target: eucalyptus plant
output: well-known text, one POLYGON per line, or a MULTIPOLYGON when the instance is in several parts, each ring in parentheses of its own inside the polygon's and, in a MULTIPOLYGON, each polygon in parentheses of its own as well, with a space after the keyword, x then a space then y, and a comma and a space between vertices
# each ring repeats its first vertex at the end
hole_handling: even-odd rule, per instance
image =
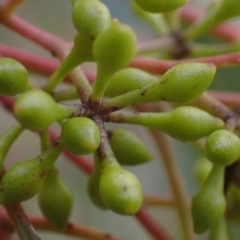
POLYGON ((197 239, 199 234, 207 232, 209 240, 232 239, 228 224, 235 221, 239 223, 240 195, 238 170, 240 157, 239 122, 238 110, 239 100, 235 101, 231 93, 209 91, 219 67, 228 67, 239 64, 240 37, 239 30, 226 21, 240 15, 240 0, 212 0, 202 17, 202 11, 183 0, 129 0, 126 5, 157 34, 156 40, 140 41, 132 26, 127 25, 123 20, 115 18, 106 4, 99 0, 75 0, 69 1, 72 11, 69 17, 76 32, 74 39, 70 43, 17 17, 14 12, 19 4, 28 4, 21 0, 5 0, 0 6, 0 23, 38 44, 60 59, 60 63, 0 43, 0 101, 12 114, 15 124, 0 135, 0 166, 1 170, 0 193, 0 203, 3 207, 0 217, 5 219, 8 228, 0 227, 0 234, 6 239, 10 239, 12 232, 16 230, 21 240, 40 239, 34 229, 42 229, 90 239, 123 239, 113 235, 109 235, 91 227, 85 228, 80 225, 70 223, 74 204, 74 195, 61 178, 61 171, 56 164, 60 155, 64 154, 89 175, 88 183, 84 191, 88 198, 102 213, 103 218, 106 211, 129 217, 136 216, 153 239, 172 240, 170 228, 165 230, 148 211, 147 207, 153 198, 159 207, 166 205, 176 208, 180 220, 181 232, 178 239, 191 240, 197 239), (128 166, 144 168, 153 158, 153 154, 138 135, 121 124, 136 125, 146 128, 153 137, 163 160, 173 194, 171 198, 166 199, 157 195, 152 198, 145 194, 141 182, 128 166), (191 142, 199 147, 203 160, 198 164, 196 173, 200 186, 196 193, 189 199, 186 194, 180 172, 172 156, 168 141, 169 137, 182 142, 191 142), (26 130, 38 135, 41 149, 38 155, 26 160, 21 160, 9 168, 6 167, 7 155, 15 141, 26 130), (21 203, 37 195, 42 217, 28 217, 21 207, 21 203), (198 37, 212 33, 229 42, 216 45, 203 43, 198 37), (32 71, 40 75, 47 75, 44 82, 39 84, 31 75, 32 71), (92 62, 95 67, 88 73, 82 64, 92 62), (110 129, 108 123, 114 123, 116 127, 110 129), (236 32, 227 31, 231 26, 236 32), (58 126, 59 132, 52 126, 58 126))

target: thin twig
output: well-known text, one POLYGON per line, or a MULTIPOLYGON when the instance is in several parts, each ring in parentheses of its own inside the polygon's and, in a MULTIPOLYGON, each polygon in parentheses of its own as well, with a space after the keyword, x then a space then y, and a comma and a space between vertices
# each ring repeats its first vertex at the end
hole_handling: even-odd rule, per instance
POLYGON ((205 92, 197 99, 192 102, 193 105, 204 108, 206 110, 212 114, 224 120, 230 117, 232 117, 233 113, 233 111, 228 107, 220 101, 212 96, 212 95, 206 92, 205 92))
MULTIPOLYGON (((145 207, 144 209, 140 210, 141 211, 134 216, 143 224, 143 225, 148 232, 154 237, 158 240, 158 239, 165 240, 169 240, 171 239, 168 234, 165 230, 163 230, 162 226, 158 223, 156 221, 152 216, 147 210, 145 207)), ((64 151, 64 153, 68 158, 70 160, 78 167, 86 173, 87 175, 91 174, 93 167, 92 160, 91 163, 89 158, 84 156, 76 156, 72 154, 67 151, 64 151)), ((57 135, 55 131, 51 129, 50 134, 51 138, 54 140, 57 135)))
POLYGON ((14 231, 14 229, 7 214, 5 209, 1 206, 0 209, 0 234, 1 240, 11 240, 11 236, 14 231))
POLYGON ((24 212, 20 204, 16 204, 12 205, 6 205, 4 206, 7 212, 9 217, 10 217, 17 232, 21 240, 40 240, 40 239, 32 225, 27 216, 24 212))
POLYGON ((93 228, 85 226, 72 223, 68 224, 64 231, 58 230, 51 225, 46 219, 34 216, 29 217, 33 225, 36 229, 54 232, 82 238, 92 240, 123 240, 123 238, 117 237, 112 235, 108 233, 103 232, 93 228))
POLYGON ((150 234, 157 240, 172 240, 172 236, 171 238, 166 231, 162 228, 159 225, 156 221, 149 213, 146 208, 147 207, 142 207, 138 213, 137 212, 136 217, 140 223, 144 226, 147 231, 152 233, 150 234))
POLYGON ((133 61, 131 62, 130 66, 132 67, 139 68, 146 71, 158 74, 164 74, 167 70, 175 65, 182 63, 196 62, 207 63, 211 63, 215 65, 219 68, 221 68, 240 65, 240 52, 235 52, 233 53, 225 54, 214 56, 199 58, 194 58, 179 60, 159 60, 151 58, 145 57, 135 57, 133 61))
POLYGON ((162 157, 163 163, 166 169, 167 173, 174 197, 179 216, 179 218, 180 218, 185 240, 194 240, 195 238, 193 231, 193 229, 190 210, 187 196, 183 180, 173 156, 167 139, 165 135, 162 133, 155 130, 150 130, 150 132, 154 139, 157 145, 159 152, 159 153, 162 157))
MULTIPOLYGON (((41 56, 33 53, 4 44, 0 44, 0 55, 3 57, 8 57, 13 58, 22 63, 28 70, 41 75, 44 76, 48 77, 53 74, 60 65, 60 61, 41 56)), ((91 72, 92 71, 83 70, 90 83, 94 81, 96 75, 91 72)), ((64 80, 68 82, 72 82, 72 80, 68 77, 67 76, 64 80)))
POLYGON ((240 107, 240 94, 235 92, 219 91, 209 91, 209 94, 213 97, 217 99, 221 102, 229 107, 235 108, 236 107, 240 107))
POLYGON ((145 205, 150 206, 156 206, 160 207, 158 206, 165 207, 175 207, 175 203, 176 204, 174 200, 170 197, 161 196, 149 195, 145 195, 144 197, 144 201, 145 205))
MULTIPOLYGON (((57 49, 62 47, 63 46, 69 46, 68 42, 50 33, 35 26, 19 17, 15 15, 11 15, 11 17, 7 19, 5 19, 0 15, 0 22, 10 29, 11 29, 28 39, 41 46, 50 52, 54 56, 56 55, 57 49)), ((3 11, 1 6, 0 8, 0 13, 3 11)))
POLYGON ((4 15, 4 19, 5 18, 11 17, 9 16, 15 11, 18 6, 24 2, 24 0, 6 0, 4 4, 3 3, 2 8, 1 10, 4 15))

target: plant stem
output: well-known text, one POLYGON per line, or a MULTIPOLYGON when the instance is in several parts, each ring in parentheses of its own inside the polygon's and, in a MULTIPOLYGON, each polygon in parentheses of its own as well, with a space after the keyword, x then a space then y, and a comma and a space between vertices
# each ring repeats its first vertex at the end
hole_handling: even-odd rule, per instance
POLYGON ((187 196, 183 181, 177 166, 174 160, 174 158, 166 137, 165 135, 158 131, 153 130, 149 130, 154 139, 158 147, 159 153, 162 157, 164 166, 165 166, 169 180, 173 193, 175 201, 182 227, 184 235, 184 239, 187 240, 194 240, 195 236, 193 232, 193 227, 191 217, 190 208, 188 202, 189 202, 187 196))
POLYGON ((10 16, 15 10, 18 6, 24 2, 24 0, 6 0, 4 4, 2 6, 2 11, 4 14, 4 18, 6 18, 10 17, 10 16))
MULTIPOLYGON (((230 41, 239 41, 240 39, 240 33, 237 29, 238 27, 237 25, 230 22, 225 22, 227 23, 223 23, 212 29, 211 31, 214 35, 219 37, 224 40, 230 41)), ((197 7, 190 4, 186 4, 181 10, 181 15, 184 21, 190 23, 191 23, 195 22, 201 18, 202 18, 204 11, 197 7)))
POLYGON ((148 206, 153 206, 170 207, 175 207, 175 203, 176 204, 174 200, 170 197, 161 196, 149 195, 145 195, 144 198, 144 204, 148 206))
POLYGON ((74 223, 69 223, 64 231, 58 230, 51 225, 48 221, 43 218, 32 216, 30 219, 33 225, 36 229, 54 232, 68 235, 69 236, 73 236, 91 240, 123 240, 122 238, 114 236, 110 234, 100 231, 96 229, 81 225, 73 224, 74 223))
POLYGON ((142 207, 136 215, 136 217, 145 228, 149 232, 150 232, 153 237, 157 240, 170 240, 173 238, 168 235, 168 234, 163 228, 159 227, 159 225, 153 217, 152 219, 152 217, 147 210, 146 207, 142 207))
POLYGON ((21 240, 40 240, 39 236, 38 236, 33 227, 31 223, 26 215, 23 210, 20 204, 16 204, 12 205, 6 205, 4 206, 8 214, 12 221, 15 228, 16 229, 21 240))
POLYGON ((59 58, 62 62, 61 64, 51 76, 49 80, 45 83, 43 87, 46 91, 51 92, 52 92, 57 85, 62 81, 64 77, 68 74, 71 76, 72 80, 78 91, 80 99, 84 102, 86 102, 87 101, 92 90, 92 89, 86 77, 82 71, 80 67, 73 69, 80 63, 77 49, 73 50, 68 53, 68 48, 63 46, 60 48, 56 49, 59 58))
POLYGON ((170 28, 172 32, 175 32, 179 30, 181 26, 181 23, 180 14, 179 10, 176 10, 172 11, 164 13, 164 17, 170 28))
POLYGON ((239 93, 223 91, 212 91, 212 90, 207 92, 214 98, 221 102, 229 107, 239 107, 240 103, 240 95, 239 93))
POLYGON ((10 128, 3 134, 0 137, 0 170, 1 172, 2 168, 6 155, 8 152, 10 148, 14 142, 22 132, 24 130, 22 126, 18 124, 15 124, 10 128))
POLYGON ((190 46, 190 57, 205 57, 210 56, 223 54, 240 51, 240 42, 235 42, 231 43, 227 43, 215 44, 210 44, 192 43, 190 46))
MULTIPOLYGON (((83 156, 77 156, 71 153, 64 149, 63 152, 63 153, 67 158, 68 156, 69 161, 73 162, 76 166, 86 174, 89 175, 91 175, 93 168, 93 162, 89 157, 83 156)), ((53 129, 50 129, 49 133, 52 142, 56 140, 54 139, 57 139, 58 135, 53 129)))
POLYGON ((170 35, 154 39, 150 39, 146 41, 143 41, 138 44, 138 49, 137 53, 139 54, 151 52, 158 50, 168 51, 172 46, 175 42, 172 36, 170 35))
POLYGON ((205 92, 197 99, 192 102, 192 104, 205 109, 208 111, 212 114, 220 118, 225 120, 226 119, 233 116, 233 111, 230 109, 220 101, 215 98, 211 95, 206 92, 205 92))
MULTIPOLYGON (((169 236, 162 227, 151 215, 147 210, 146 208, 142 209, 135 216, 142 224, 147 231, 154 237, 158 240, 160 239, 163 240, 168 240, 172 239, 169 236), (161 238, 165 236, 167 237, 165 238, 161 238)), ((93 161, 90 161, 89 157, 81 156, 76 156, 72 154, 65 150, 64 149, 64 153, 68 158, 71 161, 80 169, 84 171, 87 175, 91 174, 93 170, 93 161)), ((57 136, 56 132, 52 130, 50 130, 51 139, 54 140, 57 136)))
MULTIPOLYGON (((47 76, 48 77, 52 75, 60 65, 59 61, 37 55, 24 50, 19 49, 5 44, 0 44, 0 55, 4 57, 8 57, 13 58, 22 63, 27 69, 43 76, 47 76)), ((92 72, 88 71, 84 71, 84 74, 91 83, 95 79, 95 75, 92 72)), ((72 83, 72 80, 68 77, 67 76, 64 80, 68 82, 72 83)), ((74 78, 74 74, 73 72, 73 76, 74 78)))
POLYGON ((182 63, 196 62, 207 63, 211 63, 215 65, 220 68, 240 65, 240 52, 233 52, 235 53, 224 54, 216 56, 205 57, 201 58, 194 58, 179 60, 159 60, 146 57, 137 57, 131 62, 130 67, 140 68, 141 69, 150 72, 158 74, 162 74, 164 73, 170 68, 175 65, 182 63))
POLYGON ((227 220, 223 218, 223 220, 222 218, 214 228, 210 230, 210 234, 208 239, 211 240, 230 240, 229 236, 228 235, 228 231, 226 221, 227 220))
POLYGON ((193 24, 183 32, 183 35, 185 39, 189 41, 189 40, 193 40, 204 34, 210 30, 218 24, 218 23, 216 20, 214 15, 210 15, 205 17, 200 21, 196 22, 197 23, 193 24))
POLYGON ((69 43, 64 40, 33 25, 17 16, 13 15, 12 14, 10 18, 6 19, 4 19, 1 14, 3 10, 1 6, 0 7, 0 22, 6 26, 7 27, 13 30, 21 35, 26 38, 41 46, 47 50, 55 56, 56 54, 56 49, 60 48, 63 46, 69 45, 69 43))
POLYGON ((56 91, 52 93, 53 98, 58 102, 70 100, 77 99, 78 97, 78 93, 76 87, 74 86, 75 87, 71 87, 67 89, 56 91))
POLYGON ((11 236, 14 231, 14 229, 10 220, 4 208, 1 205, 0 210, 0 232, 1 240, 10 240, 12 239, 11 236))

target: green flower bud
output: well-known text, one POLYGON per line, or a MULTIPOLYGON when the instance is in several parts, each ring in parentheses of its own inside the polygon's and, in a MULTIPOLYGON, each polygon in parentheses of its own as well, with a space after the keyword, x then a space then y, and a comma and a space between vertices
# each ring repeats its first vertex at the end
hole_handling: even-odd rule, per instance
POLYGON ((28 82, 28 73, 24 66, 22 64, 15 60, 10 58, 0 58, 0 94, 8 96, 13 96, 20 93, 25 90, 26 87, 28 82))
POLYGON ((42 188, 39 194, 39 203, 41 210, 46 218, 58 229, 63 229, 65 228, 72 208, 73 198, 71 193, 67 186, 61 180, 58 175, 58 173, 56 169, 52 168, 48 172, 42 188))
POLYGON ((106 210, 107 208, 103 202, 99 192, 99 184, 101 176, 101 169, 98 158, 97 157, 95 153, 94 164, 94 168, 93 172, 88 181, 87 190, 88 190, 88 194, 93 203, 99 208, 103 210, 106 210))
POLYGON ((206 156, 207 154, 208 159, 214 163, 224 165, 224 166, 232 164, 235 161, 240 157, 240 141, 238 137, 233 133, 227 130, 221 129, 220 130, 214 131, 207 139, 205 146, 206 156))
POLYGON ((138 137, 137 135, 130 131, 123 129, 119 129, 112 132, 109 135, 109 142, 112 149, 117 160, 120 164, 129 165, 135 165, 148 162, 152 159, 152 156, 143 143, 138 137))
POLYGON ((8 129, 5 133, 0 136, 0 171, 2 170, 3 164, 6 156, 10 148, 14 142, 22 132, 23 130, 22 126, 21 126, 18 124, 15 125, 8 129))
POLYGON ((113 22, 110 27, 109 27, 100 34, 95 41, 93 47, 93 53, 96 60, 101 71, 108 73, 112 73, 125 67, 130 63, 134 56, 136 52, 136 38, 135 34, 132 29, 128 26, 117 22, 113 22))
MULTIPOLYGON (((47 82, 45 83, 43 88, 48 92, 52 92, 54 89, 64 77, 68 74, 76 67, 81 64, 85 62, 92 61, 94 60, 92 52, 93 44, 93 40, 86 36, 82 34, 77 34, 75 37, 74 41, 74 45, 67 57, 65 58, 59 67, 51 76, 47 82)), ((84 83, 82 79, 80 80, 83 86, 85 86, 86 90, 90 91, 91 87, 89 83, 87 81, 85 82, 84 83)))
POLYGON ((166 101, 176 103, 186 103, 191 101, 197 98, 208 88, 212 81, 214 77, 216 71, 216 67, 212 64, 198 63, 185 63, 179 64, 171 68, 162 76, 160 80, 154 83, 148 85, 137 90, 109 99, 104 100, 104 106, 107 108, 120 109, 129 106, 144 103, 154 102, 161 101, 166 101))
POLYGON ((195 170, 196 176, 199 183, 203 184, 208 177, 212 169, 213 165, 211 161, 210 162, 207 158, 203 158, 199 160, 196 165, 195 170))
POLYGON ((62 145, 57 144, 52 147, 42 153, 42 154, 35 158, 17 163, 7 171, 4 175, 0 184, 0 204, 12 204, 24 201, 30 199, 40 191, 43 185, 47 172, 52 166, 60 154, 62 150, 62 145))
POLYGON ((20 95, 17 99, 14 106, 14 113, 16 118, 20 123, 24 127, 31 130, 36 131, 41 131, 48 127, 52 123, 57 120, 59 112, 58 110, 58 106, 54 99, 50 95, 45 92, 41 90, 34 89, 26 92, 20 95))
MULTIPOLYGON (((142 191, 141 186, 137 178, 131 173, 125 170, 120 167, 115 165, 116 166, 109 166, 105 168, 102 171, 99 186, 99 190, 102 200, 106 206, 115 212, 124 215, 132 215, 138 212, 142 204, 143 200, 142 191)), ((104 159, 103 161, 109 161, 104 159)))
POLYGON ((223 191, 224 167, 219 165, 214 165, 214 166, 208 178, 198 193, 193 197, 192 204, 192 214, 194 226, 194 231, 197 233, 202 233, 216 226, 220 220, 223 216, 226 208, 226 200, 223 191))
POLYGON ((94 121, 88 118, 84 117, 75 117, 77 118, 72 118, 63 123, 62 128, 61 135, 61 139, 62 143, 67 150, 74 154, 78 155, 89 154, 95 151, 96 151, 100 144, 101 140, 101 135, 100 131, 98 127, 94 121))
POLYGON ((117 22, 113 22, 110 27, 103 31, 97 38, 94 42, 93 49, 93 54, 98 65, 96 81, 94 82, 92 94, 90 98, 92 102, 99 102, 102 98, 105 92, 113 73, 125 67, 130 63, 134 56, 136 52, 136 38, 135 34, 132 29, 128 26, 117 22))
POLYGON ((224 122, 220 119, 212 116, 208 113, 195 107, 187 106, 183 106, 175 109, 169 112, 153 113, 136 113, 138 114, 130 113, 112 113, 110 116, 109 121, 114 122, 122 122, 130 124, 137 124, 145 126, 151 128, 157 129, 166 133, 173 137, 182 141, 191 141, 196 140, 205 136, 216 130, 221 128, 224 126, 224 122))
POLYGON ((111 22, 111 16, 109 10, 106 5, 104 5, 101 1, 97 0, 79 0, 81 1, 76 1, 73 3, 72 18, 73 23, 75 27, 78 32, 91 38, 94 39, 104 30, 110 26, 111 22))
POLYGON ((134 68, 125 68, 115 73, 111 79, 107 88, 105 95, 109 97, 113 97, 124 94, 131 91, 138 89, 145 86, 158 80, 158 77, 157 77, 146 72, 142 70, 134 68))
POLYGON ((187 3, 189 1, 187 0, 170 0, 172 1, 166 0, 134 0, 140 7, 149 12, 158 13, 166 12, 175 10, 181 7, 187 3))

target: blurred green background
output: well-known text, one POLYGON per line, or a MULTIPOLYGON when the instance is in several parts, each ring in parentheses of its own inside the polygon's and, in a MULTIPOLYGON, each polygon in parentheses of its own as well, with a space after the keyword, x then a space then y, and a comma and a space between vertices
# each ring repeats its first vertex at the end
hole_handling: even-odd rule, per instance
MULTIPOLYGON (((120 216, 108 211, 104 212, 96 208, 89 200, 86 191, 87 176, 62 157, 57 162, 62 178, 72 191, 74 195, 74 206, 70 220, 80 224, 89 225, 120 236, 127 239, 136 240, 147 240, 152 238, 141 227, 135 218, 120 216)), ((26 0, 17 11, 18 15, 35 25, 59 36, 67 40, 71 41, 76 33, 71 22, 71 1, 61 0, 48 1, 46 0, 26 0)), ((154 156, 154 160, 150 163, 136 167, 127 168, 136 174, 142 184, 144 192, 148 194, 170 195, 169 185, 165 174, 165 170, 159 158, 153 141, 144 128, 139 127, 125 126, 130 129, 134 129, 143 139, 154 156)), ((191 144, 178 142, 169 138, 173 149, 176 160, 184 180, 189 196, 193 195, 199 187, 195 179, 194 168, 196 161, 201 155, 191 144)), ((120 19, 121 22, 131 25, 140 39, 147 39, 154 36, 152 30, 142 21, 133 15, 130 11, 127 0, 105 0, 104 2, 109 8, 113 17, 120 19)), ((39 152, 40 148, 37 136, 26 130, 23 135, 18 139, 12 148, 6 159, 6 166, 10 167, 16 162, 36 156, 39 152)), ((44 50, 40 47, 16 34, 0 25, 0 42, 1 42, 34 52, 43 56, 51 57, 49 53, 44 50)), ((167 208, 157 208, 151 207, 150 211, 156 218, 171 234, 174 240, 180 240, 180 234, 179 224, 175 212, 167 208)), ((219 70, 216 78, 211 88, 222 90, 227 89, 235 91, 240 87, 239 80, 236 76, 240 76, 239 68, 233 68, 226 70, 219 70)), ((7 111, 0 105, 0 133, 2 133, 10 127, 15 121, 7 111)), ((37 205, 37 197, 23 203, 24 208, 28 214, 41 214, 37 205)), ((75 239, 69 237, 41 232, 39 232, 41 238, 45 240, 64 239, 75 239)), ((190 1, 196 4, 204 6, 206 1, 190 1)), ((198 239, 206 239, 206 235, 201 235, 198 239)), ((42 80, 37 76, 33 74, 31 76, 37 79, 42 80)), ((108 127, 112 128, 116 126, 109 123, 108 127)), ((5 1, 0 0, 0 4, 5 1)))

